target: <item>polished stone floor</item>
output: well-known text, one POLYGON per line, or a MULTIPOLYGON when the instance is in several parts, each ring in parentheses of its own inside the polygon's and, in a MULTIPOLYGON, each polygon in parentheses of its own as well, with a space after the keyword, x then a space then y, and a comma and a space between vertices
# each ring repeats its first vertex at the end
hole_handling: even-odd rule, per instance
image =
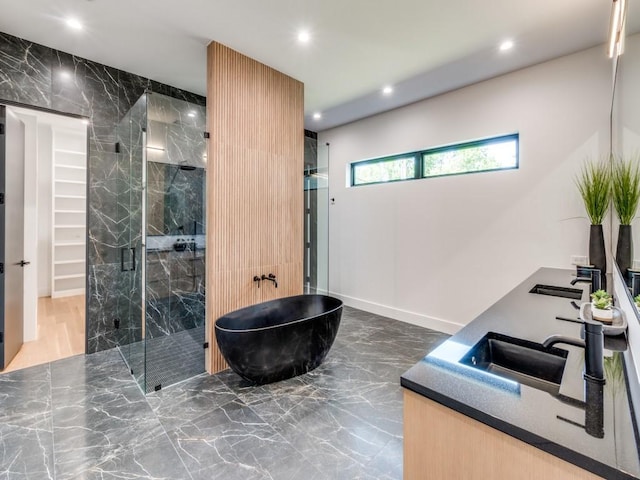
POLYGON ((444 339, 446 335, 346 307, 338 337, 324 364, 311 373, 289 380, 261 387, 248 386, 229 370, 213 376, 204 374, 144 397, 116 350, 85 356, 77 356, 0 376, 0 480, 75 479, 219 479, 230 480, 402 479, 402 402, 399 375, 444 339))

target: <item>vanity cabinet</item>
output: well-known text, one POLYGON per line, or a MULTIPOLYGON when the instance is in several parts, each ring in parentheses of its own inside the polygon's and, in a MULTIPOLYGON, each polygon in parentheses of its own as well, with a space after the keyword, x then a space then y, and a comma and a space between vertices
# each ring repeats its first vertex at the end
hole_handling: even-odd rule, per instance
POLYGON ((601 478, 561 459, 409 390, 404 389, 404 480, 434 480, 483 478, 496 480, 507 479, 568 479, 589 480, 601 478))

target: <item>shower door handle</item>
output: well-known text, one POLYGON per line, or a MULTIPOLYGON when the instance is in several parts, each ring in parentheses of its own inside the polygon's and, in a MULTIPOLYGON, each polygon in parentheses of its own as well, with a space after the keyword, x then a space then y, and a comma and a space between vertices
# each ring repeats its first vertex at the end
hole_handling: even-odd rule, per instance
POLYGON ((121 250, 121 272, 133 271, 137 270, 136 269, 136 247, 123 247, 119 250, 121 250), (130 268, 125 268, 125 252, 129 251, 131 252, 131 259, 130 268))
POLYGON ((128 269, 126 269, 125 266, 125 253, 128 249, 125 247, 123 247, 119 250, 121 250, 121 272, 125 272, 130 270, 128 269))

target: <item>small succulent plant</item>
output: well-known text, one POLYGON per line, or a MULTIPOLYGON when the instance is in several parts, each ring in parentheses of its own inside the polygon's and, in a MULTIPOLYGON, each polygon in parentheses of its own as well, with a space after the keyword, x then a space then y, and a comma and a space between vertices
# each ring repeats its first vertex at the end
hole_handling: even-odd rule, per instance
POLYGON ((598 290, 591 294, 592 303, 593 307, 600 309, 605 310, 611 309, 612 305, 612 299, 611 295, 604 290, 598 290))

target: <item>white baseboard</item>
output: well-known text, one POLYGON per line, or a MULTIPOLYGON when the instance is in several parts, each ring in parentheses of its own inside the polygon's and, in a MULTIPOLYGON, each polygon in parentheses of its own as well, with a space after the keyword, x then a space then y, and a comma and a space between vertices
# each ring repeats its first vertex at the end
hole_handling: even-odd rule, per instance
POLYGON ((365 300, 340 294, 332 291, 330 295, 342 300, 345 305, 401 321, 411 324, 453 335, 459 331, 464 325, 449 321, 380 304, 365 300))

